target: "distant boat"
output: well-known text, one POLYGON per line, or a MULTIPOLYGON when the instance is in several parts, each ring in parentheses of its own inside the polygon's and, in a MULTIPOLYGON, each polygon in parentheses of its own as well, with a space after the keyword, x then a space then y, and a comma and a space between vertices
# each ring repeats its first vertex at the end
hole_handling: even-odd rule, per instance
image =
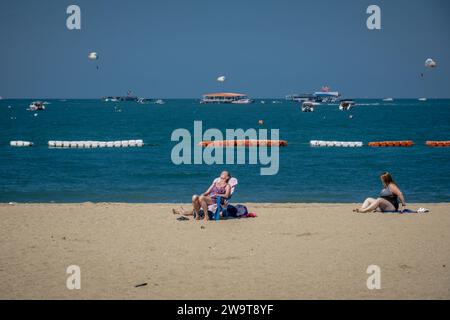
POLYGON ((339 107, 339 110, 344 111, 350 110, 350 109, 356 105, 356 104, 353 100, 349 100, 347 99, 345 100, 341 100, 339 107))
POLYGON ((230 102, 233 104, 250 104, 254 102, 251 99, 247 98, 243 99, 241 99, 230 102))
POLYGON ((420 98, 417 100, 422 101, 427 101, 427 98, 420 98))
POLYGON ((295 94, 287 95, 285 98, 286 100, 291 101, 299 102, 310 101, 314 99, 315 98, 313 94, 309 93, 304 93, 300 94, 295 94))
POLYGON ((33 111, 40 111, 45 110, 45 107, 43 102, 41 101, 35 101, 30 104, 28 109, 26 110, 33 111))
POLYGON ((382 100, 385 102, 391 102, 395 100, 392 98, 386 98, 382 100))
POLYGON ((138 102, 139 98, 135 96, 132 95, 132 91, 130 90, 129 89, 126 96, 111 96, 103 97, 102 100, 106 102, 119 102, 117 101, 126 102, 138 102))
POLYGON ((200 103, 203 104, 210 104, 214 103, 219 104, 248 104, 253 103, 253 100, 249 99, 247 95, 246 94, 234 93, 214 93, 210 94, 207 94, 203 95, 201 100, 200 103))
POLYGON ((314 112, 314 103, 311 101, 304 101, 302 104, 301 111, 304 112, 314 112))
POLYGON ((155 104, 162 105, 166 103, 163 101, 163 100, 159 99, 155 101, 155 104))
POLYGON ((118 98, 116 97, 103 97, 102 100, 106 102, 117 102, 118 100, 118 98))
POLYGON ((138 98, 137 103, 142 104, 147 104, 152 102, 152 100, 151 99, 143 98, 138 98))

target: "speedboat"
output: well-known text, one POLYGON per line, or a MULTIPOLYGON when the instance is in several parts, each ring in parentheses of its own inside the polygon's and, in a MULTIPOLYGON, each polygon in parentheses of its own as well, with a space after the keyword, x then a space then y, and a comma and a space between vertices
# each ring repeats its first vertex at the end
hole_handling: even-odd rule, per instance
POLYGON ((352 100, 341 100, 339 107, 339 110, 344 111, 350 110, 350 109, 356 105, 356 103, 352 100))
POLYGON ((314 112, 314 103, 310 101, 304 101, 302 104, 301 111, 304 112, 314 112))
POLYGON ((152 100, 151 99, 143 98, 138 98, 137 103, 142 104, 146 104, 151 103, 152 100))
POLYGON ((252 100, 248 98, 243 98, 245 99, 240 99, 232 101, 231 103, 234 104, 250 104, 254 102, 252 100))
POLYGON ((103 101, 108 102, 117 102, 118 100, 118 98, 116 97, 105 97, 104 96, 103 101))
POLYGON ((427 98, 419 98, 418 100, 424 102, 422 101, 427 101, 427 98))
POLYGON ((159 99, 155 101, 155 104, 162 105, 166 103, 163 101, 163 100, 159 99))
POLYGON ((28 110, 31 111, 40 111, 45 110, 45 107, 43 102, 41 101, 35 101, 30 104, 28 110))

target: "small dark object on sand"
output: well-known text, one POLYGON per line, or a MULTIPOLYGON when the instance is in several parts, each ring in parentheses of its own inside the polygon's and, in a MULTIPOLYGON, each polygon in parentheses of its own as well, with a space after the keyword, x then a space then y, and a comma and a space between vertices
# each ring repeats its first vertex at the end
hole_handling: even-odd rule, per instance
POLYGON ((201 229, 206 229, 206 227, 205 226, 201 226, 201 229))
POLYGON ((141 284, 135 285, 136 288, 140 287, 147 286, 147 283, 143 283, 141 284))
POLYGON ((180 217, 178 217, 177 220, 180 221, 188 221, 189 219, 189 218, 182 216, 180 217))

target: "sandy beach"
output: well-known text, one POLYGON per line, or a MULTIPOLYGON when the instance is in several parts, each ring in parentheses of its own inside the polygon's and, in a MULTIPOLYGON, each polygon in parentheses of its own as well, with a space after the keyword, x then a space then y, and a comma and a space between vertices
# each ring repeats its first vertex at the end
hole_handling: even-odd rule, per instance
POLYGON ((177 221, 171 210, 172 204, 155 204, 85 203, 75 204, 0 204, 0 299, 271 299, 450 299, 450 204, 411 204, 409 208, 426 207, 432 211, 427 214, 390 215, 376 214, 356 214, 351 211, 357 205, 347 204, 248 204, 249 210, 258 213, 258 218, 211 222, 177 221), (66 267, 77 264, 81 269, 81 290, 67 290, 66 285, 66 267), (370 265, 378 265, 381 269, 381 290, 368 290, 366 269, 370 265))

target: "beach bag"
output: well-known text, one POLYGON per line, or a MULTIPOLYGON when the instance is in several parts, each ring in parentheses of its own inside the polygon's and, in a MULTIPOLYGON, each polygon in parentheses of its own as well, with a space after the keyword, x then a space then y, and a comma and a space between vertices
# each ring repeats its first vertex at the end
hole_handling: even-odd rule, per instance
POLYGON ((238 211, 236 207, 232 205, 227 205, 226 209, 224 210, 223 215, 225 217, 237 217, 237 213, 238 211))
POLYGON ((246 206, 244 205, 239 204, 234 207, 238 210, 237 211, 236 216, 239 217, 244 216, 248 214, 248 210, 246 206))

